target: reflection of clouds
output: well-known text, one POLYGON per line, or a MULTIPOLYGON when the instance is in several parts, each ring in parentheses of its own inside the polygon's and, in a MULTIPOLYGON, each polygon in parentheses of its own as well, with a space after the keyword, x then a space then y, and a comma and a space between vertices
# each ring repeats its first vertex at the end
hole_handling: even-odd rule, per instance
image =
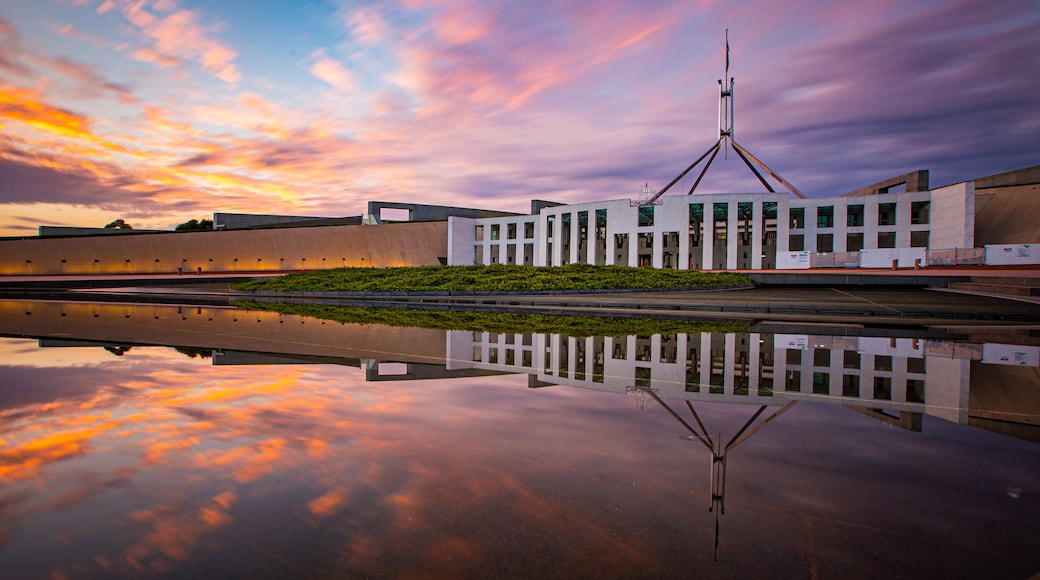
MULTIPOLYGON (((297 557, 300 544, 327 575, 486 576, 511 569, 521 576, 679 576, 710 559, 711 528, 706 523, 708 457, 660 407, 637 411, 630 397, 557 387, 527 389, 524 375, 424 381, 365 383, 361 370, 336 366, 213 367, 166 349, 134 348, 132 357, 107 363, 90 378, 100 385, 87 396, 30 402, 0 412, 2 465, 22 465, 0 487, 0 542, 41 537, 27 557, 59 560, 76 552, 66 546, 111 532, 82 562, 60 563, 65 571, 88 565, 112 574, 199 573, 209 561, 248 546, 264 546, 257 556, 264 564, 297 557), (60 543, 44 528, 59 517, 65 529, 60 543)), ((892 493, 933 510, 945 499, 935 492, 943 478, 957 479, 951 470, 878 487, 871 473, 916 474, 914 460, 930 454, 922 436, 885 429, 879 439, 876 423, 838 408, 819 409, 807 403, 741 446, 731 458, 727 547, 751 546, 783 533, 786 547, 796 552, 808 516, 819 529, 833 521, 874 534, 888 533, 899 519, 892 493), (767 521, 770 525, 737 527, 744 519, 767 521), (823 488, 842 491, 838 496, 818 493, 823 488), (853 433, 844 440, 824 434, 853 433)), ((697 407, 713 433, 733 434, 749 416, 749 407, 706 404, 697 407)), ((935 523, 917 525, 933 537, 955 518, 939 513, 935 523)), ((1013 485, 1029 490, 1029 475, 1017 474, 1013 485)), ((956 457, 958 445, 946 443, 943 457, 956 457)), ((1023 518, 1035 514, 1023 493, 1023 518)), ((0 567, 15 557, 0 551, 0 567)), ((993 486, 1002 501, 1007 483, 993 486)), ((970 504, 971 494, 964 490, 958 500, 970 504)))

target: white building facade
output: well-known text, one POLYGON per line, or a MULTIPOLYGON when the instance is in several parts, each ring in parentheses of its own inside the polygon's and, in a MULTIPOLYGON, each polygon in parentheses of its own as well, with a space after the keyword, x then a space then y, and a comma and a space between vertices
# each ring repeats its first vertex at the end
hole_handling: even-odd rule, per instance
POLYGON ((543 207, 539 214, 479 219, 449 217, 449 265, 502 264, 552 266, 576 263, 637 266, 686 270, 750 270, 800 267, 798 263, 837 266, 873 265, 870 260, 885 264, 898 258, 923 256, 927 249, 973 248, 974 241, 974 183, 966 182, 928 191, 801 199, 782 193, 668 195, 647 206, 625 199, 543 207))

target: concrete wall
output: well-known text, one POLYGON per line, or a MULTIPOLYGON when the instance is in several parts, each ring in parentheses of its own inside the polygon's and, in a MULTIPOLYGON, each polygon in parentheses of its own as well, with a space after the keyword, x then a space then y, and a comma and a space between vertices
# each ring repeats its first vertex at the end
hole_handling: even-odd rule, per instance
POLYGON ((878 194, 888 193, 889 189, 905 184, 905 191, 910 192, 925 191, 929 190, 929 170, 918 170, 854 190, 846 195, 851 196, 878 194))
POLYGON ((322 269, 345 266, 366 267, 437 265, 448 256, 447 222, 427 222, 361 226, 338 226, 251 230, 187 232, 109 236, 0 240, 0 275, 17 275, 173 273, 180 267, 186 272, 194 272, 201 267, 204 272, 322 269))
MULTIPOLYGON (((382 209, 406 210, 408 214, 407 222, 445 221, 453 216, 477 219, 495 217, 521 215, 514 212, 506 212, 494 210, 399 202, 369 201, 367 207, 367 213, 365 217, 368 223, 378 224, 383 222, 381 215, 382 209)), ((387 222, 400 221, 405 220, 387 220, 387 222)))
POLYGON ((936 189, 931 192, 931 230, 929 247, 935 249, 967 248, 974 247, 975 237, 975 197, 974 185, 971 181, 936 189))
POLYGON ((474 234, 475 220, 470 218, 456 217, 449 217, 448 222, 448 246, 449 250, 448 265, 472 265, 475 259, 474 240, 474 234))
POLYGON ((445 356, 445 331, 366 324, 343 324, 299 316, 217 307, 189 307, 127 304, 0 301, 0 335, 78 339, 117 344, 137 344, 255 352, 316 357, 377 359, 442 364, 445 356))
POLYGON ((1040 222, 1037 218, 1040 214, 1040 186, 1035 184, 985 189, 976 189, 975 224, 975 243, 979 246, 994 244, 1040 244, 1040 222))

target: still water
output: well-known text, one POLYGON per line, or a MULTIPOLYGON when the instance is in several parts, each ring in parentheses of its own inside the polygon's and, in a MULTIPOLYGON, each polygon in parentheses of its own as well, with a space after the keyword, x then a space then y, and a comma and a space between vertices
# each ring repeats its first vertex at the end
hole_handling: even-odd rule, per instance
POLYGON ((0 301, 0 574, 2 578, 159 576, 236 577, 756 577, 835 578, 862 577, 1025 578, 1040 572, 1040 452, 1037 442, 1038 347, 1022 342, 940 338, 910 331, 756 327, 750 331, 577 338, 550 333, 448 331, 334 323, 311 318, 225 308, 0 301))

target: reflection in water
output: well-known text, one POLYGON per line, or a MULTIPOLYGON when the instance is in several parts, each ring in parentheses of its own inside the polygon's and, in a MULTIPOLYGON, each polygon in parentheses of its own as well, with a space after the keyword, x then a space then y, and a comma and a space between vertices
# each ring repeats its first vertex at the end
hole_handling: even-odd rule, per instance
POLYGON ((0 340, 5 380, 0 389, 0 569, 5 577, 146 575, 511 576, 756 576, 767 570, 787 576, 1028 576, 1040 569, 1035 553, 1040 465, 1036 441, 1038 347, 1027 344, 969 342, 931 333, 873 330, 870 337, 759 326, 755 332, 576 338, 552 334, 437 331, 331 323, 271 313, 188 307, 0 302, 0 334, 13 338, 0 340))

